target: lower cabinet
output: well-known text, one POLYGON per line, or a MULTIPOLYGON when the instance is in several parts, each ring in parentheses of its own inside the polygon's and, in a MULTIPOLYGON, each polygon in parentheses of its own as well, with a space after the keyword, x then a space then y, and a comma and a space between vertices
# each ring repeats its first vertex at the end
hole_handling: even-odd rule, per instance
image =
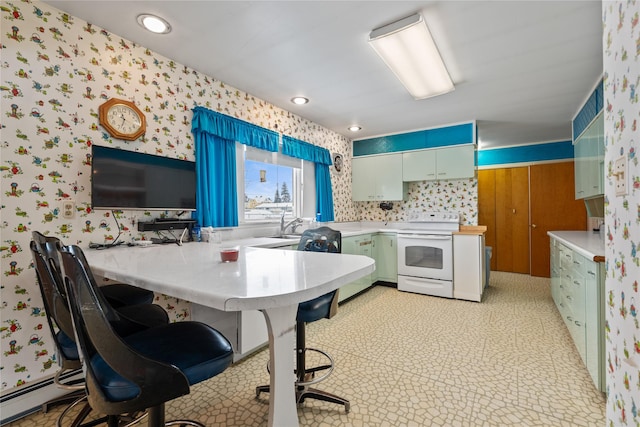
POLYGON ((224 335, 230 342, 234 351, 234 362, 243 358, 252 353, 263 346, 268 344, 268 333, 265 319, 262 313, 256 310, 252 310, 236 312, 228 312, 217 310, 213 308, 193 303, 191 305, 191 314, 192 320, 202 322, 211 326, 224 335))
POLYGON ((397 237, 396 233, 379 233, 373 236, 373 257, 376 263, 376 271, 373 273, 372 282, 381 281, 397 283, 397 237))
POLYGON ((606 387, 605 380, 605 321, 604 264, 594 262, 555 239, 551 238, 551 291, 553 299, 568 330, 579 354, 598 390, 604 392, 606 387))
MULTIPOLYGON (((342 253, 348 254, 363 255, 373 257, 373 243, 371 234, 354 236, 342 238, 342 253)), ((355 281, 341 287, 339 295, 339 301, 342 301, 365 290, 372 285, 372 275, 367 275, 355 281)))
POLYGON ((454 282, 453 287, 454 293, 453 298, 480 302, 486 282, 486 272, 484 235, 454 234, 453 238, 454 264, 454 282))

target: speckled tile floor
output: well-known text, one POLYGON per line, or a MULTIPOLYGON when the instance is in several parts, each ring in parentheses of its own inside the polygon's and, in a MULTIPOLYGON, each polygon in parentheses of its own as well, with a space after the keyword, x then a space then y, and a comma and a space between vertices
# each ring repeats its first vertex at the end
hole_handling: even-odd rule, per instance
MULTIPOLYGON (((341 306, 337 317, 308 325, 307 340, 310 345, 327 350, 335 357, 337 366, 332 376, 317 387, 351 399, 351 412, 347 415, 340 406, 308 400, 298 411, 301 426, 605 426, 605 397, 595 389, 550 296, 549 280, 510 273, 491 272, 491 282, 482 303, 451 300, 406 293, 380 286, 341 306)), ((236 364, 217 377, 192 387, 192 393, 167 404, 167 419, 180 418, 196 419, 208 426, 264 426, 267 420, 268 395, 255 399, 254 386, 268 382, 266 365, 269 352, 265 349, 236 364)), ((37 413, 10 424, 11 427, 41 427, 54 425, 60 409, 54 409, 47 414, 37 413)))

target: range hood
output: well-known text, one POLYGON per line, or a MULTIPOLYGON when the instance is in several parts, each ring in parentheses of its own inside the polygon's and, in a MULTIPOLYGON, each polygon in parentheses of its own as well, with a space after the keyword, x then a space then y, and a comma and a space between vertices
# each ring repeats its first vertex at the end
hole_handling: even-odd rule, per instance
POLYGON ((604 218, 604 195, 600 195, 587 199, 583 199, 586 207, 588 217, 597 217, 604 218))

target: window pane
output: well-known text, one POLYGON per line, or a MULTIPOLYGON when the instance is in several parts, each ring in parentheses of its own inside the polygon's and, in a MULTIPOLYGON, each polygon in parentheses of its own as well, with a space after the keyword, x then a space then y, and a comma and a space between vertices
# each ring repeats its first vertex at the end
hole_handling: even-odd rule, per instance
POLYGON ((245 187, 244 214, 245 220, 260 220, 279 219, 284 211, 286 217, 294 217, 294 194, 292 193, 294 176, 294 168, 287 166, 278 165, 251 160, 245 160, 245 172, 244 181, 245 187))

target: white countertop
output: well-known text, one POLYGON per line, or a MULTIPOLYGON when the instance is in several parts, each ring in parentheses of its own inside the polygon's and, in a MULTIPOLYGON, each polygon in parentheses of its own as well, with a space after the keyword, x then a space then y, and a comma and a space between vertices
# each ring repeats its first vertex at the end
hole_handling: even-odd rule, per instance
POLYGON ((598 232, 588 231, 549 231, 548 235, 556 239, 582 255, 592 260, 599 261, 603 261, 605 253, 605 246, 603 237, 598 232))
POLYGON ((374 260, 365 256, 341 254, 332 254, 274 249, 267 249, 241 246, 238 262, 224 263, 220 262, 219 251, 227 242, 222 245, 192 242, 181 245, 153 245, 145 247, 117 247, 104 250, 84 250, 87 260, 96 274, 168 295, 226 311, 272 308, 297 303, 315 298, 374 271, 374 260))

